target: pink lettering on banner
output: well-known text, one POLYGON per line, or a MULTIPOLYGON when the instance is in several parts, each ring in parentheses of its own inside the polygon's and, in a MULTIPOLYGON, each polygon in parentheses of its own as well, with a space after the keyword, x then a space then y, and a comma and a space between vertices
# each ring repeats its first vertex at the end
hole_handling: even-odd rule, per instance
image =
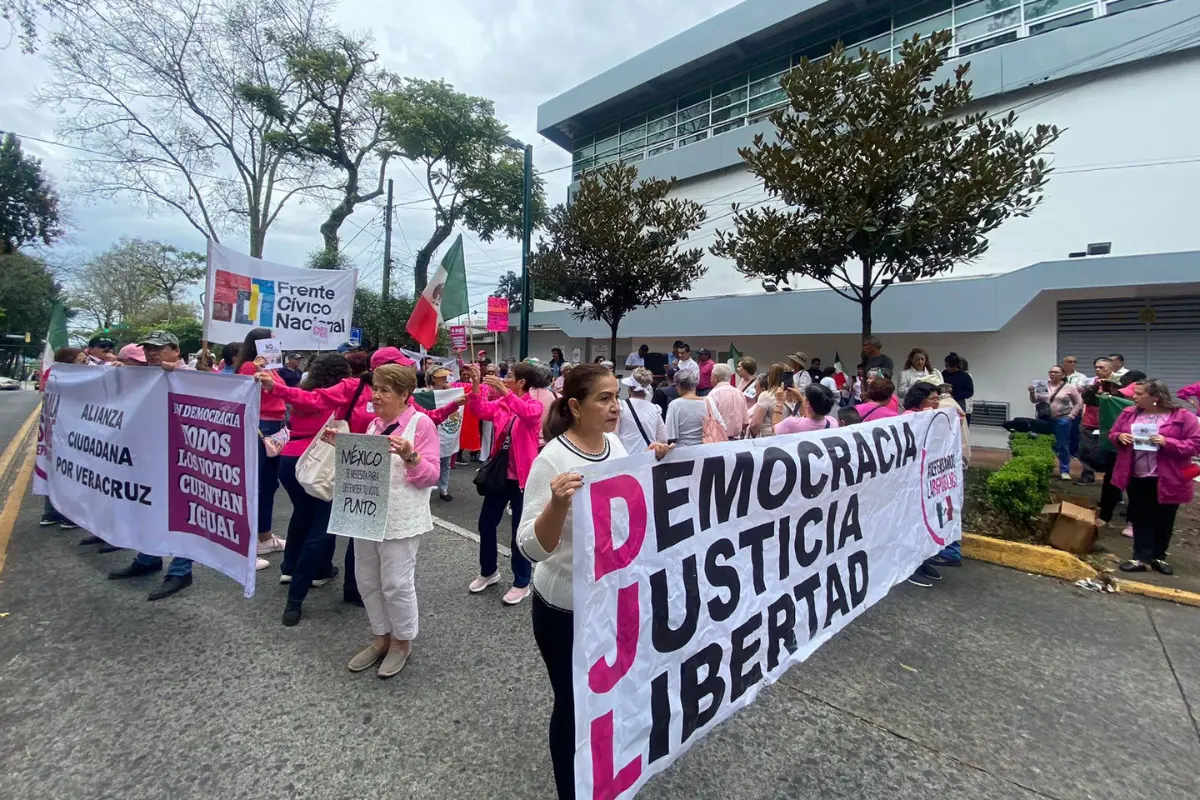
POLYGON ((589 687, 592 692, 598 694, 606 693, 613 689, 619 680, 626 675, 636 659, 640 627, 639 587, 636 582, 619 589, 617 600, 616 639, 616 657, 613 665, 608 665, 604 658, 597 659, 589 671, 589 687))
POLYGON ((634 758, 617 773, 614 769, 614 712, 610 711, 591 721, 591 748, 593 771, 593 800, 613 800, 634 785, 642 773, 642 760, 640 755, 634 758))
POLYGON ((175 393, 168 393, 168 520, 171 530, 201 536, 240 555, 247 556, 253 538, 247 513, 245 449, 245 404, 175 393))
POLYGON ((647 531, 648 517, 647 504, 642 488, 637 479, 630 475, 617 475, 594 483, 589 486, 595 543, 595 580, 599 581, 607 574, 621 570, 633 563, 640 552, 647 531), (612 502, 618 499, 623 500, 628 510, 628 536, 626 542, 618 548, 614 548, 612 516, 612 502))

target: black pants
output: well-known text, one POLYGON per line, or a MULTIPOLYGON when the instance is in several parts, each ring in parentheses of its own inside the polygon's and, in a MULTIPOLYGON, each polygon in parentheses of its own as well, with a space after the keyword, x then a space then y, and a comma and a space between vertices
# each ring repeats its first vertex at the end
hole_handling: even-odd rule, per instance
POLYGON ((1099 512, 1099 518, 1106 523, 1112 520, 1115 510, 1121 499, 1122 495, 1121 490, 1112 484, 1112 477, 1114 458, 1110 463, 1109 468, 1105 471, 1101 489, 1099 512))
POLYGON ((1156 560, 1165 558, 1172 535, 1178 505, 1160 503, 1158 499, 1158 479, 1131 477, 1127 486, 1128 500, 1127 518, 1133 528, 1134 537, 1133 558, 1140 561, 1156 560))
POLYGON ((557 792, 559 800, 574 800, 574 762, 575 718, 572 673, 573 613, 550 607, 534 591, 532 601, 532 621, 534 637, 545 664, 553 693, 553 704, 549 726, 549 747, 557 792))

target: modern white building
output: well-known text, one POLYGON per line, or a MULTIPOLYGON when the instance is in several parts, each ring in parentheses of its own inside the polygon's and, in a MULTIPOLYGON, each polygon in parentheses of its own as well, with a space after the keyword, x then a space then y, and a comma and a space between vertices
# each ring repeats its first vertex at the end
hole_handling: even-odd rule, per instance
MULTIPOLYGON (((1200 227, 1190 220, 1200 178, 1199 109, 1189 98, 1200 97, 1200 2, 1182 0, 748 0, 542 104, 537 115, 541 134, 574 153, 575 179, 586 169, 617 161, 636 162, 642 175, 678 179, 676 194, 705 204, 710 220, 694 241, 709 246, 716 229, 730 226, 729 203, 750 204, 766 197, 736 151, 771 126, 765 117, 784 100, 778 81, 801 57, 820 58, 836 41, 890 52, 915 33, 953 29, 952 68, 967 60, 979 108, 995 113, 1015 111, 1024 128, 1047 122, 1065 130, 1053 149, 1054 171, 1041 207, 1028 219, 1009 221, 991 236, 989 254, 943 280, 891 286, 875 304, 875 328, 898 367, 911 347, 925 347, 937 364, 951 350, 969 359, 979 404, 991 403, 997 419, 1029 413, 1024 387, 1067 353, 1087 359, 1121 351, 1129 364, 1178 386, 1200 377, 1200 227)), ((858 353, 858 306, 814 284, 772 294, 736 272, 730 262, 708 255, 708 273, 681 300, 633 314, 623 322, 616 360, 643 342, 664 353, 675 338, 722 352, 735 347, 767 363, 799 348, 830 363, 838 350, 850 366, 858 353)), ((532 314, 531 354, 543 357, 556 345, 587 359, 608 347, 607 327, 558 311, 532 314)))

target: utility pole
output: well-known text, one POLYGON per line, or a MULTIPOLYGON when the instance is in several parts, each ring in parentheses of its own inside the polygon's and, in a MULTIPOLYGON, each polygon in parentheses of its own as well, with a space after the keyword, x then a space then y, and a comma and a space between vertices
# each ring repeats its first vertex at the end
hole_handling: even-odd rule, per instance
POLYGON ((526 144, 524 150, 524 192, 523 215, 522 268, 522 304, 520 316, 520 334, 519 359, 523 361, 529 356, 529 315, 533 302, 532 283, 529 270, 529 260, 531 243, 532 221, 533 157, 533 145, 526 144))
MULTIPOLYGON (((381 300, 381 313, 383 318, 387 319, 390 297, 391 271, 392 263, 391 254, 392 232, 393 194, 393 180, 388 178, 387 199, 385 214, 385 228, 381 300)), ((381 346, 387 345, 386 336, 386 326, 381 326, 381 346)))

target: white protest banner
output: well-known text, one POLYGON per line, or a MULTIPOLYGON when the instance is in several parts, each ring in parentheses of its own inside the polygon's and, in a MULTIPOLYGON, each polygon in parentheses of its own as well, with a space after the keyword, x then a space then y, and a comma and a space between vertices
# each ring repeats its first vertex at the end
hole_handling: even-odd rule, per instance
POLYGON ((574 617, 575 776, 577 797, 610 800, 630 797, 716 725, 753 701, 760 689, 803 660, 948 543, 961 538, 962 470, 959 422, 945 411, 932 411, 839 429, 679 449, 660 462, 646 454, 582 467, 586 486, 574 495, 574 617))
POLYGON ((169 372, 153 367, 106 367, 54 364, 48 379, 39 430, 34 493, 48 495, 57 511, 111 544, 151 554, 192 558, 243 584, 247 598, 253 595, 255 585, 259 387, 251 378, 181 370, 169 372))
POLYGON ((458 382, 460 378, 459 359, 456 357, 440 357, 409 350, 403 348, 399 348, 402 354, 416 362, 418 370, 426 359, 430 359, 438 366, 443 366, 451 370, 451 382, 458 382))
POLYGON ((250 330, 259 327, 269 328, 285 349, 317 350, 326 347, 329 337, 344 339, 349 333, 357 275, 356 270, 319 270, 290 267, 250 257, 209 240, 207 287, 205 297, 204 330, 207 340, 218 342, 241 342, 250 330), (324 340, 312 330, 314 325, 327 327, 324 340))
POLYGON ((389 508, 392 459, 389 450, 389 440, 387 436, 341 433, 335 437, 336 459, 334 493, 328 531, 333 534, 375 541, 383 541, 389 508))
POLYGON ((267 360, 263 368, 271 370, 276 370, 282 368, 283 364, 283 357, 281 344, 278 339, 264 339, 255 341, 257 354, 267 360))

